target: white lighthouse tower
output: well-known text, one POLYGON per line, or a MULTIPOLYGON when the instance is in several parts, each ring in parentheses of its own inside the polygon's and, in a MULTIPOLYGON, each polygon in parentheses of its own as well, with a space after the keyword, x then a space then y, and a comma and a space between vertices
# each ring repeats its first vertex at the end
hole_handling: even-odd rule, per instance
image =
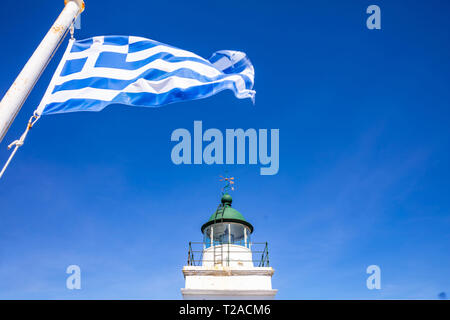
POLYGON ((194 299, 198 300, 211 299, 274 299, 277 290, 272 289, 271 279, 275 269, 269 266, 268 243, 254 243, 251 236, 254 228, 240 213, 231 206, 232 198, 229 194, 225 193, 217 210, 201 228, 203 236, 203 242, 189 242, 188 264, 182 269, 185 279, 185 288, 180 289, 184 299, 194 299))

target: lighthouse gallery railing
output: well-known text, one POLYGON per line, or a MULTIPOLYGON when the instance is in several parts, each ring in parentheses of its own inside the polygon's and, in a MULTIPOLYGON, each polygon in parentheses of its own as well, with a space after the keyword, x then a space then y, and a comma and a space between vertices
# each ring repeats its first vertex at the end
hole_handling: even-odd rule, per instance
MULTIPOLYGON (((269 257, 268 242, 252 242, 250 246, 252 254, 252 260, 241 260, 241 262, 252 262, 254 266, 263 267, 269 267, 269 257)), ((192 266, 201 266, 203 262, 208 262, 217 263, 216 260, 203 260, 204 242, 189 242, 187 265, 192 266)), ((229 253, 237 252, 241 253, 241 251, 233 251, 230 247, 228 243, 220 243, 215 240, 214 246, 219 247, 218 250, 228 253, 227 257, 229 257, 229 253)), ((222 254, 222 260, 220 261, 222 265, 229 265, 230 261, 228 259, 224 259, 222 254)))

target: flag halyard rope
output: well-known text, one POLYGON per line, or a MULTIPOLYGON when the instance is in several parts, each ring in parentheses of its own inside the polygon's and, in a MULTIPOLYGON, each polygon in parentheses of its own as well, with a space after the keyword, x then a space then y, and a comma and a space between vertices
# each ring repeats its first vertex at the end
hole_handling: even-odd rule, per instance
POLYGON ((1 179, 3 175, 17 151, 19 147, 23 145, 28 134, 28 133, 37 121, 39 120, 40 116, 35 112, 31 118, 30 116, 26 129, 19 139, 12 142, 8 147, 8 149, 11 149, 15 145, 14 149, 10 155, 8 159, 0 173, 0 179, 1 179))

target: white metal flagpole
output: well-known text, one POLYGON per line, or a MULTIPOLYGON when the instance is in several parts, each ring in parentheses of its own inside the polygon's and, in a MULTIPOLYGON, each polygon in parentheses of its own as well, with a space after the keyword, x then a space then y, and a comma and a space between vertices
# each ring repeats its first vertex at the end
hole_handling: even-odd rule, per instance
POLYGON ((0 104, 0 142, 2 141, 6 133, 43 71, 46 67, 67 31, 76 18, 84 9, 85 5, 83 0, 65 0, 65 7, 53 25, 39 45, 1 101, 0 104))

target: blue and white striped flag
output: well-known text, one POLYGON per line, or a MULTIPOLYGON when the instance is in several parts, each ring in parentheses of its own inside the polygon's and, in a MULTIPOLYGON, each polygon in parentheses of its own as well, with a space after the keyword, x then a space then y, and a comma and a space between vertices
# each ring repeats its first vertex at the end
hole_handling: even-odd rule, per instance
POLYGON ((179 101, 199 99, 208 97, 226 89, 231 89, 237 98, 254 98, 254 69, 250 61, 243 52, 226 50, 216 52, 207 60, 193 53, 151 40, 139 37, 127 36, 101 36, 78 41, 71 40, 43 98, 37 110, 37 115, 82 111, 99 111, 111 104, 122 104, 136 106, 159 106, 179 101))

